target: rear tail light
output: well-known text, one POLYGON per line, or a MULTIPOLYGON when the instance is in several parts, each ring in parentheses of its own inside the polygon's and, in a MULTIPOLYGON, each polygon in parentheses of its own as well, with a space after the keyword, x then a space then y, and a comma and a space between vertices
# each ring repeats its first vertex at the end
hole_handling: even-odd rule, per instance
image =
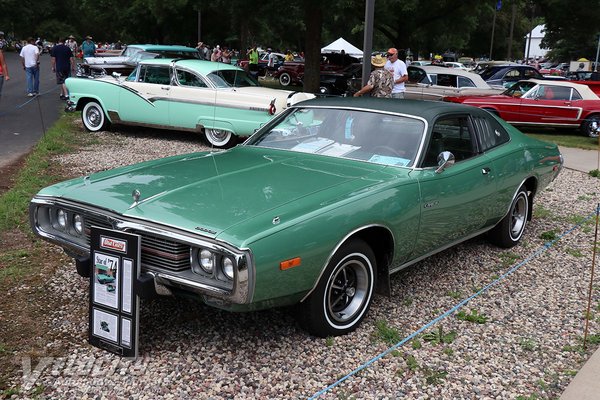
POLYGON ((268 111, 269 115, 274 115, 276 112, 275 99, 273 99, 270 104, 269 107, 268 111))

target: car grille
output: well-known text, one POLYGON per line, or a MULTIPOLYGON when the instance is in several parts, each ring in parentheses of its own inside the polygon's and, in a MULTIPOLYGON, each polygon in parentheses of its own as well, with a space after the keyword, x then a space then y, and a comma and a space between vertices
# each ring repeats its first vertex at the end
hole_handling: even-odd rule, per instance
MULTIPOLYGON (((141 235, 141 263, 143 269, 181 271, 185 270, 190 268, 190 246, 186 244, 181 243, 145 232, 130 230, 130 233, 141 235)), ((99 216, 92 216, 88 215, 85 219, 85 225, 86 239, 89 246, 90 240, 90 230, 92 226, 95 226, 108 229, 113 229, 109 221, 99 216)))

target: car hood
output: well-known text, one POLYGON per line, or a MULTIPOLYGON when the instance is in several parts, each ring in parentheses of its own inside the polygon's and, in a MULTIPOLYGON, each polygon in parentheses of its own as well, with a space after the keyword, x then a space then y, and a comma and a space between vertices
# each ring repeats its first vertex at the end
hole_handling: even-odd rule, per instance
POLYGON ((359 194, 379 182, 369 177, 387 166, 292 152, 239 146, 230 150, 216 153, 197 153, 157 160, 103 172, 53 185, 41 191, 38 196, 54 196, 108 210, 124 216, 175 227, 209 237, 222 239, 239 246, 244 246, 270 230, 292 224, 301 216, 316 213, 351 196, 359 194), (136 189, 140 194, 137 204, 131 195, 136 189))
POLYGON ((85 57, 84 62, 91 65, 114 64, 121 64, 129 60, 129 57, 119 56, 111 56, 107 57, 85 57))

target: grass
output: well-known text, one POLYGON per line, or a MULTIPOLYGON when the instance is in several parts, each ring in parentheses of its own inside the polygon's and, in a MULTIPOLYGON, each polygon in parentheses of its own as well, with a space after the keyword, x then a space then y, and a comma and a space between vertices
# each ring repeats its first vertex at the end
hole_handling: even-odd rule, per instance
POLYGON ((596 138, 591 138, 583 135, 577 131, 570 132, 560 131, 556 131, 557 133, 528 132, 527 135, 543 141, 554 143, 560 146, 590 150, 596 150, 600 149, 600 141, 596 138))
POLYGON ((483 324, 487 322, 489 318, 489 317, 484 314, 477 313, 479 312, 475 309, 471 310, 471 314, 466 313, 464 310, 460 310, 460 311, 456 313, 456 318, 463 321, 474 322, 474 323, 483 324))
POLYGON ((63 115, 46 133, 40 140, 33 151, 28 157, 24 166, 17 177, 14 186, 0 197, 0 233, 10 228, 22 226, 25 221, 29 202, 33 195, 43 187, 59 181, 63 177, 55 175, 52 171, 51 160, 53 156, 68 152, 74 148, 77 143, 75 129, 72 123, 75 115, 63 115))
POLYGON ((442 344, 449 344, 453 342, 457 336, 457 332, 453 330, 448 333, 444 333, 442 327, 438 325, 438 329, 422 335, 423 339, 424 340, 431 343, 435 345, 442 344))
POLYGON ((376 331, 374 334, 375 337, 381 341, 389 345, 393 345, 399 342, 402 338, 400 332, 396 329, 392 327, 388 326, 387 322, 383 320, 378 320, 376 323, 376 331))

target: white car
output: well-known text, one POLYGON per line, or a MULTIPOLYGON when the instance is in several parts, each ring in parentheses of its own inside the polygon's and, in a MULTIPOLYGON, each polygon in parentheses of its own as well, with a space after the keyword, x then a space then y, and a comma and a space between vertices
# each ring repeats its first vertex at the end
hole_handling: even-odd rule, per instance
POLYGON ((493 95, 502 93, 504 89, 493 88, 489 85, 476 73, 464 71, 460 69, 429 65, 427 66, 419 66, 409 65, 408 70, 409 80, 406 84, 405 98, 409 99, 430 100, 442 100, 442 98, 448 96, 459 97, 469 95, 493 95))
POLYGON ((444 65, 450 68, 454 68, 466 71, 470 70, 463 64, 458 62, 444 62, 444 65))

